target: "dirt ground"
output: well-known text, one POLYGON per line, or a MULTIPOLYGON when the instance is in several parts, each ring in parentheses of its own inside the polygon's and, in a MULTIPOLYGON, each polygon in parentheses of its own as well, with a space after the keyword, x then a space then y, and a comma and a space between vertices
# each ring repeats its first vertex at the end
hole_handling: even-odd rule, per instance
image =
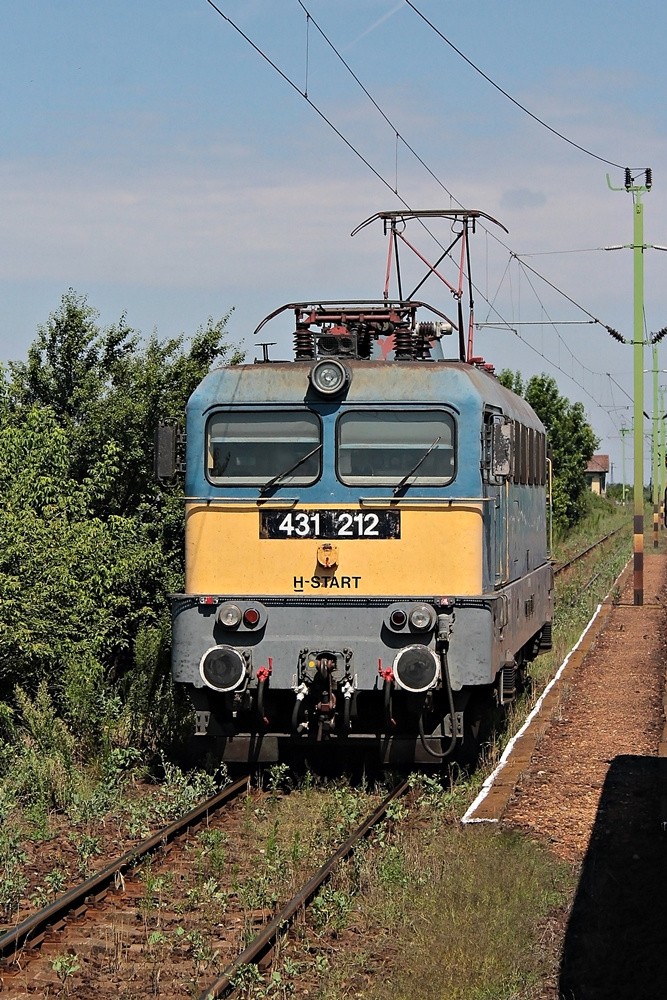
POLYGON ((613 608, 600 635, 570 682, 547 732, 540 741, 505 812, 503 822, 549 844, 558 857, 581 866, 578 888, 564 925, 558 988, 548 995, 570 1000, 655 1000, 667 994, 667 894, 665 853, 667 834, 661 827, 665 768, 663 698, 667 641, 667 555, 645 554, 644 607, 633 607, 633 580, 630 574, 618 605, 613 608))

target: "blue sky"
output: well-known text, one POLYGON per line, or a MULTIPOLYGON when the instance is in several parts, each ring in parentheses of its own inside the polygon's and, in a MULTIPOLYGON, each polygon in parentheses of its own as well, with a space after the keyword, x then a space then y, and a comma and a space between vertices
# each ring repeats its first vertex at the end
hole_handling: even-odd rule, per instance
MULTIPOLYGON (((0 359, 22 357, 35 332, 70 286, 87 295, 106 325, 126 311, 129 323, 146 334, 192 333, 210 315, 217 318, 234 306, 229 332, 252 351, 251 332, 264 315, 282 302, 313 297, 380 296, 386 248, 379 229, 369 228, 352 240, 348 234, 365 216, 400 203, 285 83, 204 0, 119 0, 105 4, 81 0, 3 0, 0 12, 0 359)), ((632 254, 594 249, 632 241, 631 198, 607 189, 605 172, 620 186, 622 174, 557 139, 521 113, 440 41, 406 4, 391 0, 303 1, 404 136, 458 200, 499 218, 511 232, 504 242, 533 266, 602 321, 632 335, 632 254)), ((461 49, 512 95, 576 142, 621 165, 652 166, 655 186, 646 199, 646 242, 667 245, 667 121, 664 5, 650 0, 639 8, 602 0, 562 0, 558 5, 525 0, 422 0, 417 5, 461 49)), ((478 350, 497 366, 555 374, 563 394, 582 401, 620 476, 619 425, 631 420, 626 398, 605 372, 631 393, 631 348, 618 345, 599 327, 568 325, 583 314, 533 275, 527 275, 496 240, 479 231, 472 248, 478 320, 494 319, 484 294, 508 323, 544 320, 544 326, 516 326, 529 346, 510 331, 484 328, 477 335, 478 350), (547 319, 569 321, 556 331, 547 319)), ((449 207, 449 197, 402 146, 387 126, 311 25, 308 49, 308 95, 412 207, 449 207)), ((306 18, 297 0, 220 0, 219 5, 302 89, 305 85, 306 18)), ((649 331, 667 325, 667 253, 646 252, 646 320, 649 331)), ((421 292, 435 305, 451 311, 451 295, 430 281, 421 292)), ((410 230, 426 253, 436 250, 426 236, 410 230)), ((269 338, 287 346, 285 325, 269 338)))

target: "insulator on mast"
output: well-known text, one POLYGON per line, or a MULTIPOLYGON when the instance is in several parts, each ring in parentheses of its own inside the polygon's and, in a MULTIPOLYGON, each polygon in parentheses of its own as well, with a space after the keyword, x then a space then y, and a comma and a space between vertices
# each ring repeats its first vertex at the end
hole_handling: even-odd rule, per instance
POLYGON ((646 168, 645 173, 645 185, 648 190, 650 190, 652 186, 652 168, 646 168))
POLYGON ((625 345, 627 342, 623 336, 616 330, 607 325, 605 328, 610 335, 619 342, 625 345))
POLYGON ((667 334, 667 327, 664 327, 656 333, 652 335, 651 339, 651 343, 655 344, 662 340, 667 334))
POLYGON ((633 181, 630 168, 625 168, 625 187, 627 191, 632 187, 633 181))

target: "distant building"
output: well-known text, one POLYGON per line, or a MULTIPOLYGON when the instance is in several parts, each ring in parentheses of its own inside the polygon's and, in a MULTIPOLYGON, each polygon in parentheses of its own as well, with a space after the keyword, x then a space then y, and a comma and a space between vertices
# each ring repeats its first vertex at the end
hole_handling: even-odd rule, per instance
POLYGON ((609 470, 609 455, 596 455, 588 462, 585 475, 588 487, 594 493, 604 496, 606 492, 606 476, 609 470))

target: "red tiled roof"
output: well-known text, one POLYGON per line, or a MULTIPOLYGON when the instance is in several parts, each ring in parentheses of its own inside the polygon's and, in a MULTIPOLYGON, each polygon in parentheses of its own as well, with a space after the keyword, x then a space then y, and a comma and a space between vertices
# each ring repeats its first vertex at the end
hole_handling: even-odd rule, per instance
POLYGON ((609 473, 609 456, 601 454, 599 455, 594 455, 592 459, 588 462, 586 470, 587 473, 609 473))

